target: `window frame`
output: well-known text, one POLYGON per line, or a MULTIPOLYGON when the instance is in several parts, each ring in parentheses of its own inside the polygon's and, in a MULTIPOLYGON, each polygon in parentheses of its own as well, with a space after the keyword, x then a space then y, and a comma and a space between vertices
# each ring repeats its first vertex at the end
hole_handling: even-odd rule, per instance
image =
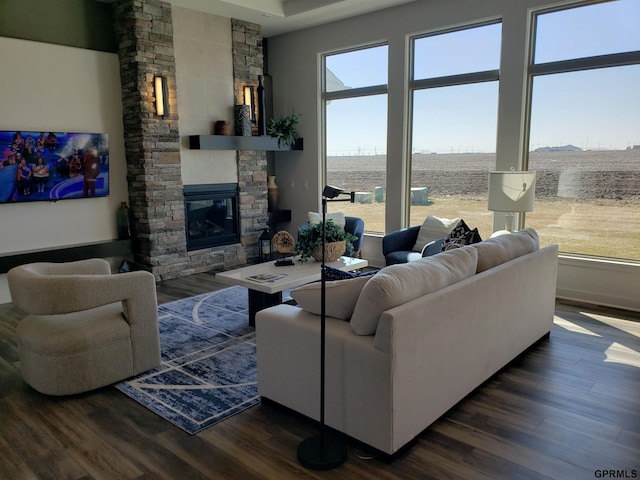
MULTIPOLYGON (((580 57, 564 60, 535 63, 535 53, 537 34, 537 22, 541 15, 606 3, 611 0, 603 0, 597 1, 591 0, 545 8, 535 9, 529 12, 529 22, 530 30, 527 60, 526 79, 524 132, 522 148, 523 170, 528 170, 529 165, 533 87, 535 77, 549 75, 568 73, 606 68, 611 68, 634 65, 640 65, 640 50, 580 57)), ((618 257, 604 257, 576 252, 561 252, 563 256, 574 258, 597 259, 605 259, 609 261, 628 261, 635 262, 635 260, 618 257)))

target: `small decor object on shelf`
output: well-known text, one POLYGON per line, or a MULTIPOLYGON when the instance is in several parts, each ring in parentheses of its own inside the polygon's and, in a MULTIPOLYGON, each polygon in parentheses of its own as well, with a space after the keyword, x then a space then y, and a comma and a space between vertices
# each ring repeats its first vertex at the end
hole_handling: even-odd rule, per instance
POLYGON ((215 123, 214 130, 214 134, 217 135, 227 135, 225 136, 231 135, 231 128, 229 122, 225 121, 218 121, 215 123))
POLYGON ((251 136, 251 114, 249 105, 235 105, 235 132, 236 136, 251 136))
POLYGON ((267 133, 273 137, 277 138, 279 147, 286 147, 294 144, 297 138, 297 132, 296 127, 300 114, 293 113, 288 116, 274 118, 270 120, 267 129, 267 133))
POLYGON ((122 240, 131 238, 130 221, 130 210, 126 202, 122 202, 116 213, 117 231, 118 235, 118 239, 122 240))
MULTIPOLYGON (((331 262, 336 260, 345 253, 351 254, 351 244, 357 237, 347 232, 331 220, 326 220, 326 235, 325 262, 331 262), (336 245, 332 245, 335 241, 336 245)), ((301 256, 299 261, 305 261, 311 257, 319 261, 322 257, 322 222, 319 222, 300 232, 296 248, 296 252, 301 256)))
POLYGON ((268 184, 267 182, 268 208, 268 212, 273 212, 278 209, 279 197, 279 189, 276 183, 276 176, 268 176, 267 178, 268 184))

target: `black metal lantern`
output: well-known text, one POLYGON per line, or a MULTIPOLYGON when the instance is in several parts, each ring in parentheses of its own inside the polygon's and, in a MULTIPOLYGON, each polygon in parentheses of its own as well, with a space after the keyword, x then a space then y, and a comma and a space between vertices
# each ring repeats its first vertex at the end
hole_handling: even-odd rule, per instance
POLYGON ((259 259, 261 263, 264 262, 272 260, 272 240, 268 227, 262 233, 259 238, 259 259))

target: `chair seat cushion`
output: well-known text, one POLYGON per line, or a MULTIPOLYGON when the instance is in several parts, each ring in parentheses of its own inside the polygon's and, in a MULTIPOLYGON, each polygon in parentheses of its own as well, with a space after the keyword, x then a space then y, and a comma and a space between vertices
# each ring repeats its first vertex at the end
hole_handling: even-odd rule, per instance
POLYGON ((129 325, 122 315, 122 302, 118 302, 90 310, 58 315, 30 315, 24 318, 18 325, 16 332, 21 347, 35 353, 54 356, 72 355, 93 349, 111 343, 115 343, 129 339, 131 334, 129 325))
POLYGON ((395 264, 405 263, 422 258, 421 253, 413 251, 395 251, 386 255, 385 258, 386 264, 387 266, 395 264))

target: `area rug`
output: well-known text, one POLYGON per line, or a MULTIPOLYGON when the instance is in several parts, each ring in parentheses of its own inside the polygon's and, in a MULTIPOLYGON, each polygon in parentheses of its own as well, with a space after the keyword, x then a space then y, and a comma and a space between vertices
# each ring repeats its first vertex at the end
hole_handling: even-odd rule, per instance
POLYGON ((160 305, 158 309, 162 365, 155 369, 117 384, 116 388, 162 417, 191 434, 195 433, 261 402, 257 392, 255 330, 248 325, 248 307, 247 290, 242 287, 231 287, 225 289, 160 305))

